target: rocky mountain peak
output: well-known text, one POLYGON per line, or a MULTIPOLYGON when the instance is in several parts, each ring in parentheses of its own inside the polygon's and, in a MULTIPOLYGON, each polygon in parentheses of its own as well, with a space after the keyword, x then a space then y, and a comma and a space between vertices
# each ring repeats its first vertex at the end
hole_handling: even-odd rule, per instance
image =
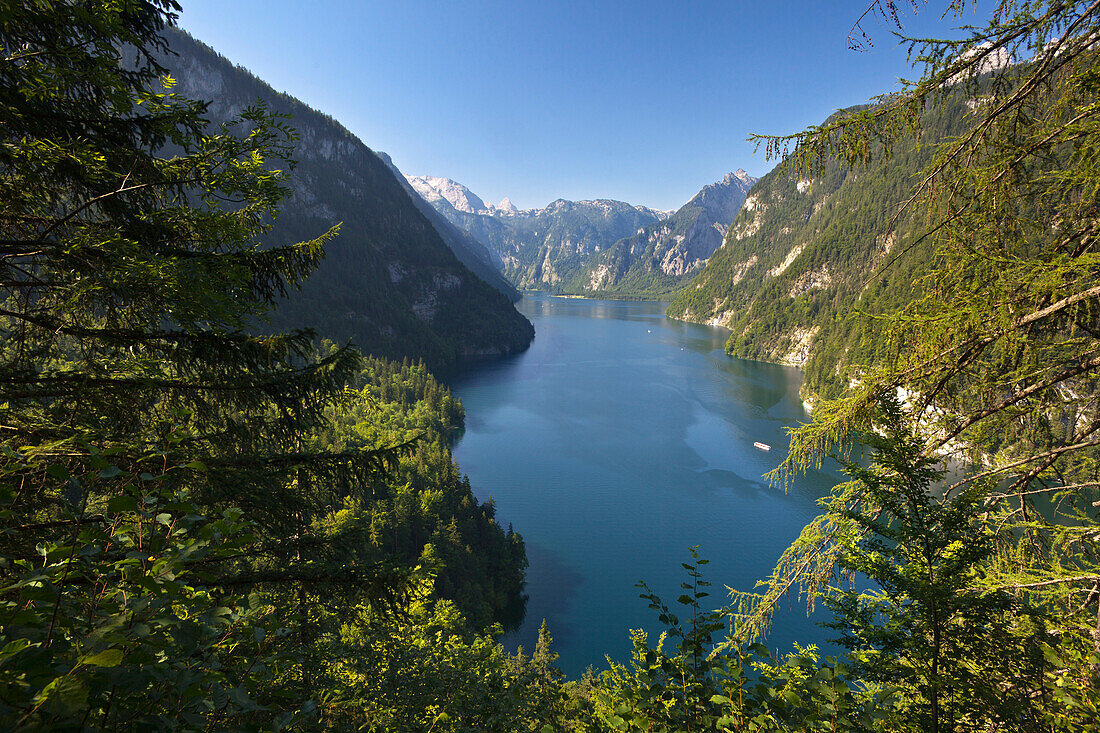
POLYGON ((739 167, 735 172, 727 173, 720 183, 723 185, 731 185, 736 181, 747 187, 751 187, 758 179, 750 175, 739 167))
POLYGON ((493 210, 478 196, 463 185, 449 178, 426 176, 405 176, 406 181, 430 203, 442 200, 446 201, 457 211, 473 214, 491 214, 493 210))

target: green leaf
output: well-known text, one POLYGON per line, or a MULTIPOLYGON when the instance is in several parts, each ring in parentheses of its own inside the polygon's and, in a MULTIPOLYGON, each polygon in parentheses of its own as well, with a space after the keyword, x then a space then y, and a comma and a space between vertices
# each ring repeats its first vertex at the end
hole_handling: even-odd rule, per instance
POLYGON ((58 479, 67 479, 70 475, 67 468, 64 465, 55 463, 47 467, 46 472, 51 476, 58 479))
POLYGON ((107 505, 108 511, 112 513, 135 512, 138 510, 138 504, 136 499, 130 495, 124 495, 115 497, 109 500, 107 505))
POLYGON ((99 472, 99 477, 102 479, 108 479, 113 478, 123 472, 116 466, 109 466, 99 472))
POLYGON ((115 667, 120 663, 124 655, 123 650, 116 648, 111 648, 93 655, 81 658, 79 664, 102 667, 115 667))
POLYGON ((26 639, 15 639, 4 646, 2 650, 0 650, 0 661, 6 660, 8 658, 17 654, 24 649, 31 645, 26 639))

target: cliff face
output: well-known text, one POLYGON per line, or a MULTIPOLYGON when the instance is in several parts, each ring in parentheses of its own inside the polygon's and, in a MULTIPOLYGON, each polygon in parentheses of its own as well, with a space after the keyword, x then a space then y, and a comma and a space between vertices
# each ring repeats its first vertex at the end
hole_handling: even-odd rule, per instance
POLYGON ((559 293, 581 294, 585 270, 593 259, 620 239, 666 217, 667 213, 614 200, 572 201, 560 199, 538 209, 518 210, 507 198, 498 205, 489 204, 461 184, 446 178, 409 176, 408 181, 442 216, 486 245, 494 254, 505 277, 521 290, 547 290, 559 293))
POLYGON ((657 220, 660 214, 650 209, 612 200, 570 201, 559 199, 540 209, 524 211, 502 218, 506 230, 499 253, 504 263, 504 273, 522 289, 547 289, 558 293, 577 294, 584 292, 578 285, 591 261, 619 239, 657 220))
MULTIPOLYGON (((919 283, 931 256, 931 243, 920 237, 924 232, 918 211, 894 217, 912 192, 916 176, 930 158, 930 147, 910 139, 897 147, 888 161, 864 170, 851 170, 837 162, 828 163, 811 178, 799 179, 778 168, 760 179, 749 193, 720 246, 697 276, 675 297, 667 312, 672 317, 731 328, 727 351, 736 356, 803 366, 806 371, 805 389, 831 395, 859 375, 859 366, 885 357, 876 322, 857 313, 888 313, 919 295, 919 283)), ((943 108, 926 113, 924 144, 953 133, 967 112, 966 100, 960 93, 943 108)))
POLYGON ((503 274, 520 289, 545 290, 566 294, 606 295, 613 297, 663 297, 683 286, 721 244, 723 236, 756 179, 741 170, 707 186, 674 214, 612 200, 576 201, 558 200, 541 209, 518 210, 506 199, 498 205, 489 204, 461 184, 442 177, 408 177, 410 184, 443 216, 484 243, 499 257, 503 274))
POLYGON ((748 192, 757 179, 740 170, 727 174, 722 181, 707 186, 669 218, 646 226, 634 234, 615 243, 591 262, 582 275, 580 285, 587 293, 620 296, 638 296, 663 297, 679 289, 700 270, 722 243, 724 234, 742 206, 748 192))
MULTIPOLYGON (((297 164, 290 177, 291 192, 270 234, 271 242, 299 241, 317 236, 336 223, 341 223, 340 235, 326 246, 326 259, 299 291, 281 302, 270 320, 272 329, 311 327, 323 336, 339 340, 351 338, 363 351, 393 358, 421 358, 434 367, 442 367, 464 357, 508 353, 526 348, 534 334, 531 325, 516 311, 505 292, 515 295, 503 282, 492 288, 458 259, 444 237, 451 234, 451 245, 462 249, 461 237, 450 229, 442 235, 421 211, 389 165, 336 121, 279 92, 180 31, 170 33, 174 56, 164 60, 177 82, 175 91, 187 97, 212 101, 207 117, 216 123, 235 118, 245 108, 262 100, 271 110, 292 115, 290 122, 300 137, 295 155, 297 164)), ((472 249, 462 254, 475 268, 483 257, 472 249)))
POLYGON ((513 302, 519 301, 520 293, 501 275, 502 261, 467 231, 456 226, 441 214, 411 185, 386 153, 376 151, 377 156, 391 169, 399 183, 406 190, 417 209, 425 216, 440 235, 443 240, 461 262, 481 279, 503 293, 513 302))

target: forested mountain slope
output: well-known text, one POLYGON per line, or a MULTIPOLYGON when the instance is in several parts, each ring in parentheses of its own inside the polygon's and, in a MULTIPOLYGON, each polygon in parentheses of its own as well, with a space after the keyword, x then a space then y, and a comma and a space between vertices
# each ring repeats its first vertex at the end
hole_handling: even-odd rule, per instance
POLYGON ((583 293, 584 274, 592 258, 618 241, 666 217, 664 212, 613 200, 573 201, 559 199, 542 208, 519 211, 505 202, 500 207, 488 205, 462 185, 445 178, 409 177, 409 182, 440 213, 455 225, 468 231, 500 258, 504 275, 520 290, 546 290, 558 293, 583 293))
POLYGON ((432 224, 444 241, 462 263, 484 281, 503 293, 514 302, 518 300, 520 296, 517 290, 501 274, 502 264, 501 259, 467 231, 456 226, 443 216, 418 193, 396 166, 388 154, 376 150, 376 154, 391 169, 398 181, 407 192, 417 208, 432 224))
MULTIPOLYGON (((433 573, 436 595, 454 601, 472 627, 481 630, 498 621, 507 627, 521 620, 524 612, 524 569, 528 566, 522 537, 496 523, 493 502, 480 503, 451 455, 451 440, 463 426, 465 414, 462 404, 420 364, 368 357, 352 383, 353 390, 342 404, 328 409, 327 422, 310 436, 306 444, 312 449, 337 453, 414 441, 411 449, 375 487, 370 501, 354 507, 348 501, 332 522, 357 526, 359 540, 355 552, 369 561, 399 563, 411 568, 420 566, 433 573)), ((335 348, 326 342, 325 353, 335 348)))
POLYGON ((731 328, 726 351, 736 356, 804 366, 808 391, 832 394, 848 383, 852 363, 873 360, 876 347, 874 320, 856 317, 856 311, 887 312, 917 296, 931 250, 919 213, 908 211, 895 219, 895 215, 912 193, 916 175, 930 159, 932 144, 957 130, 976 103, 958 91, 942 107, 926 112, 923 143, 910 139, 897 146, 886 161, 867 169, 853 170, 837 162, 829 162, 810 179, 797 179, 779 168, 762 177, 750 193, 719 248, 693 282, 677 295, 667 311, 670 317, 731 328))
POLYGON ((365 352, 393 358, 420 358, 436 369, 465 357, 510 353, 527 347, 534 331, 503 294, 470 272, 457 258, 384 161, 337 122, 271 87, 180 31, 169 34, 175 56, 164 60, 177 82, 176 91, 190 98, 212 100, 207 117, 217 124, 233 118, 260 100, 273 110, 291 115, 289 123, 301 136, 295 154, 298 163, 291 180, 292 190, 270 235, 271 241, 296 241, 314 237, 341 222, 340 235, 326 245, 326 259, 299 291, 282 300, 271 318, 271 328, 313 327, 323 336, 341 340, 350 338, 365 352))
POLYGON ((727 174, 722 181, 706 186, 668 219, 650 224, 633 235, 619 241, 597 256, 572 285, 576 292, 615 297, 627 296, 661 298, 677 290, 702 268, 712 254, 721 246, 724 234, 742 206, 748 192, 757 180, 740 169, 734 173, 727 174))

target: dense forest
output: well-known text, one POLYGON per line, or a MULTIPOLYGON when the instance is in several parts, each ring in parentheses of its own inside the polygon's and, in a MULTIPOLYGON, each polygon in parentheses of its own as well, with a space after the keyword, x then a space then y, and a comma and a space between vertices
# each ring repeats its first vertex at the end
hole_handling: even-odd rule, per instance
MULTIPOLYGON (((836 397, 857 377, 861 366, 883 355, 882 319, 853 317, 859 312, 883 315, 919 297, 934 247, 928 235, 929 220, 919 212, 903 209, 939 141, 959 133, 973 110, 975 91, 960 86, 937 105, 923 111, 919 143, 915 133, 897 141, 888 157, 880 156, 867 166, 849 166, 841 158, 831 158, 803 179, 791 167, 780 166, 759 180, 720 247, 697 278, 677 294, 668 311, 672 317, 719 323, 731 329, 726 351, 736 357, 790 363, 802 366, 806 377, 803 390, 812 395, 836 397)), ((854 109, 838 113, 833 120, 858 111, 854 109)))
MULTIPOLYGON (((796 136, 764 140, 782 162, 775 186, 883 174, 883 187, 907 185, 931 235, 911 246, 929 248, 916 297, 891 304, 854 382, 796 430, 777 482, 833 454, 849 473, 760 587, 716 610, 705 559, 687 550, 681 596, 669 603, 639 583, 640 594, 665 630, 656 640, 634 630, 632 659, 576 680, 562 679, 545 625, 531 654, 507 655, 493 636, 522 610, 523 542, 496 523, 492 503, 476 501, 448 451, 463 408, 420 360, 393 361, 383 344, 371 357, 303 330, 257 334, 255 324, 306 284, 339 236, 334 220, 305 233, 271 225, 294 191, 294 121, 262 104, 241 108, 229 131, 206 120, 208 106, 163 84, 169 29, 179 8, 172 0, 0 2, 0 434, 0 725, 9 730, 204 730, 1089 731, 1100 721, 1100 559, 1097 546, 1100 335, 1100 105, 1100 8, 1082 3, 1001 3, 991 20, 961 42, 913 41, 922 77, 876 105, 849 111, 796 136), (777 604, 798 594, 827 606, 846 657, 826 660, 811 646, 776 657, 759 644, 777 604), (877 166, 882 156, 906 156, 917 139, 930 139, 918 185, 877 166), (947 138, 935 127, 962 99, 978 100, 947 138), (1007 48, 1021 62, 991 71, 989 58, 1007 48), (948 479, 945 454, 974 467, 948 479)), ((877 222, 894 220, 869 193, 844 204, 877 222)), ((848 247, 841 230, 822 241, 848 247)), ((890 0, 871 6, 896 19, 890 0)), ((862 316, 836 312, 856 330, 862 316)))

